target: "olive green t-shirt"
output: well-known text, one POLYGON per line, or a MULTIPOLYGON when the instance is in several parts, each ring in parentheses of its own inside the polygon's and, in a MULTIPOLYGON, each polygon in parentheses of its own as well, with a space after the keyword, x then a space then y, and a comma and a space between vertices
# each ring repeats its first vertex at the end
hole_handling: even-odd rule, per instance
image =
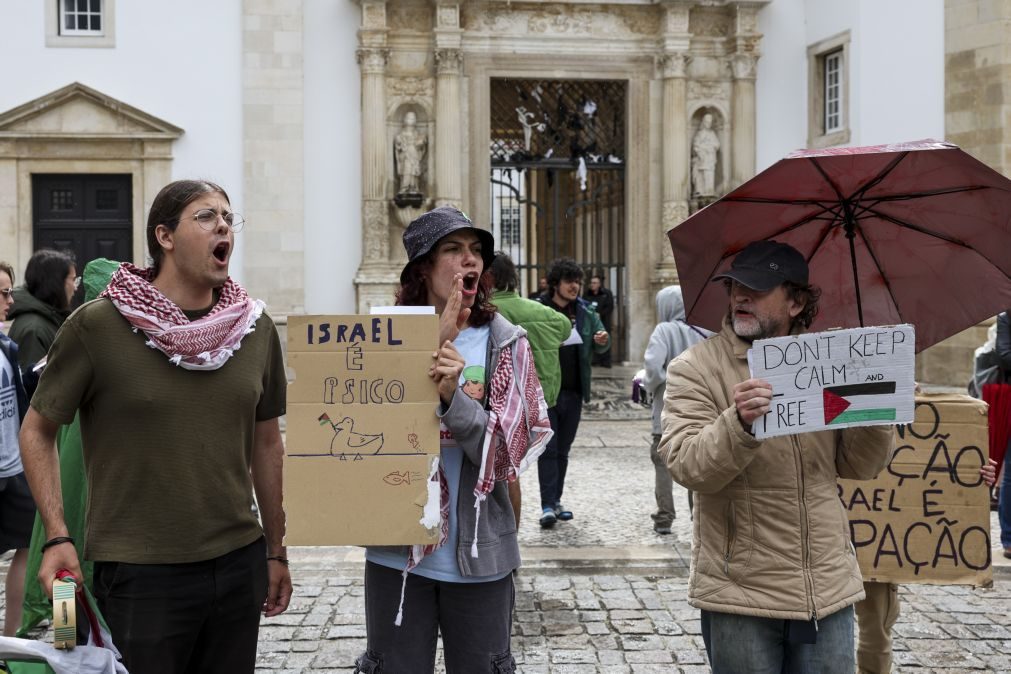
POLYGON ((232 356, 217 370, 187 370, 172 364, 164 353, 146 345, 144 333, 136 333, 108 299, 99 299, 82 306, 63 324, 49 353, 49 359, 31 403, 38 413, 55 422, 69 425, 80 408, 83 455, 88 482, 86 559, 135 563, 180 563, 212 559, 255 541, 263 533, 253 513, 250 469, 255 423, 285 414, 286 379, 278 334, 270 317, 263 314, 232 356))

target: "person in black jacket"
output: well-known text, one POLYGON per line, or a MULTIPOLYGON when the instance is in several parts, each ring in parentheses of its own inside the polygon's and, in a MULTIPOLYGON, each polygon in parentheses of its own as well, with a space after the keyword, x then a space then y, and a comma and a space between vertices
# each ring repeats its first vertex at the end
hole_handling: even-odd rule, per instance
MULTIPOLYGON (((613 293, 603 285, 604 278, 600 275, 593 275, 590 280, 589 285, 583 298, 594 306, 599 316, 606 332, 611 333, 612 329, 611 319, 614 308, 614 300, 613 293)), ((612 366, 610 349, 602 353, 594 354, 592 365, 598 365, 608 368, 612 366)))

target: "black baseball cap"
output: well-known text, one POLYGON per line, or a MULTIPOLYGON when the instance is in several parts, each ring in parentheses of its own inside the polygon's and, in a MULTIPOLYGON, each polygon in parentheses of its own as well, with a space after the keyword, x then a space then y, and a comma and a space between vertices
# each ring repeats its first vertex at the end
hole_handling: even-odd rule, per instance
POLYGON ((786 282, 790 282, 800 286, 808 285, 808 265, 802 254, 790 245, 772 240, 759 240, 749 244, 736 255, 729 270, 713 277, 712 281, 723 279, 731 279, 753 290, 762 291, 770 290, 786 282))
POLYGON ((476 227, 466 214, 453 206, 442 206, 422 214, 410 223, 403 234, 403 242, 409 261, 401 274, 401 284, 405 283, 407 271, 413 263, 422 258, 445 236, 460 229, 471 229, 477 235, 482 246, 482 257, 485 271, 490 269, 494 256, 494 238, 489 231, 476 227))

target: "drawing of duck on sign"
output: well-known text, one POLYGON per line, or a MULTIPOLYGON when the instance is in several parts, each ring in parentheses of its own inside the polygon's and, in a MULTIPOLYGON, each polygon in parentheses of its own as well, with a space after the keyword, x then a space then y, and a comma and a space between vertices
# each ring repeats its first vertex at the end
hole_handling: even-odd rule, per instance
POLYGON ((383 448, 384 440, 384 433, 372 434, 362 433, 354 430, 354 420, 349 417, 345 417, 338 422, 332 421, 327 413, 323 413, 318 419, 321 426, 330 425, 335 433, 330 445, 330 455, 339 456, 341 460, 346 460, 347 454, 354 454, 354 460, 362 460, 361 453, 379 454, 383 448))

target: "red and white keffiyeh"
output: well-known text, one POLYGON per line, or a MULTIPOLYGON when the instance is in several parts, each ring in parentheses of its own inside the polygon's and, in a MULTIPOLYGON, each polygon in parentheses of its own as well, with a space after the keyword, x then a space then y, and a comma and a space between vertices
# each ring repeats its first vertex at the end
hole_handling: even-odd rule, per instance
POLYGON ((142 269, 128 263, 122 263, 100 296, 109 298, 120 313, 128 320, 135 331, 142 331, 148 338, 147 345, 164 353, 172 363, 189 370, 212 370, 220 368, 240 347, 243 337, 252 332, 256 321, 262 315, 265 305, 262 301, 249 298, 245 290, 229 277, 220 290, 218 301, 207 315, 191 322, 181 309, 152 284, 154 274, 150 268, 142 269))
MULTIPOLYGON (((478 481, 474 487, 475 501, 475 528, 471 551, 471 557, 478 558, 477 533, 481 505, 494 488, 496 482, 516 480, 544 451, 553 434, 547 413, 547 409, 528 340, 522 339, 500 350, 498 362, 492 374, 489 390, 489 415, 482 450, 482 457, 478 481)), ((401 623, 407 574, 427 556, 444 544, 448 536, 449 516, 449 492, 445 474, 440 466, 438 472, 440 492, 441 531, 438 543, 410 546, 407 567, 403 571, 404 582, 399 610, 395 622, 398 627, 401 623)))

